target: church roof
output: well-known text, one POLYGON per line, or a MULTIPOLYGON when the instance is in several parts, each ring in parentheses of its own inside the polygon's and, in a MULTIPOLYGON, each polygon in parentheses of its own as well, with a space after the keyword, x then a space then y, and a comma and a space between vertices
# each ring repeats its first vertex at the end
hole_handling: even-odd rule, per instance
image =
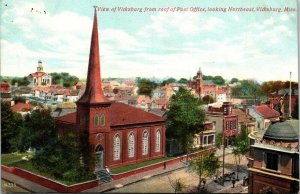
MULTIPOLYGON (((163 122, 164 120, 163 118, 154 114, 145 111, 141 109, 136 108, 126 104, 120 103, 112 103, 108 109, 108 113, 106 114, 110 115, 110 126, 118 126, 136 124, 148 123, 159 122, 163 122)), ((75 124, 76 122, 76 112, 74 112, 57 118, 58 121, 75 124)))
POLYGON ((47 73, 43 72, 37 72, 29 74, 33 77, 41 77, 45 75, 49 75, 47 73))
POLYGON ((109 103, 108 99, 107 99, 103 93, 102 88, 100 69, 100 61, 99 50, 98 33, 98 29, 96 9, 95 8, 93 26, 91 39, 90 52, 89 60, 88 71, 86 86, 85 92, 77 102, 78 103, 88 103, 92 104, 99 103, 109 103))

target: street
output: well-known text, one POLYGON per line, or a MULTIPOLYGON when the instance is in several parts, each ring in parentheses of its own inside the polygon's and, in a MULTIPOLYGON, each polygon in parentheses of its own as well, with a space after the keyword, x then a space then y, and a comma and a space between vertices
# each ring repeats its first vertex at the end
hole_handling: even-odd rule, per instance
MULTIPOLYGON (((128 192, 141 193, 173 193, 174 191, 171 185, 170 180, 181 179, 185 186, 186 186, 182 192, 194 192, 198 184, 199 180, 197 175, 193 172, 187 172, 187 168, 183 168, 172 172, 152 177, 146 180, 143 180, 120 188, 108 191, 114 193, 124 193, 128 192)), ((226 189, 226 192, 230 192, 230 190, 237 191, 235 190, 239 188, 231 188, 233 183, 226 181, 224 187, 217 183, 216 183, 211 179, 207 179, 206 187, 209 192, 215 192, 226 189)), ((230 149, 226 149, 226 153, 229 153, 225 157, 225 173, 232 172, 236 170, 234 155, 230 154, 230 149)), ((239 178, 241 181, 246 174, 246 170, 247 160, 244 156, 241 162, 241 169, 239 174, 239 178)), ((216 152, 221 162, 222 162, 222 158, 220 154, 219 156, 220 151, 216 152)), ((219 172, 220 176, 222 172, 222 163, 219 172)))

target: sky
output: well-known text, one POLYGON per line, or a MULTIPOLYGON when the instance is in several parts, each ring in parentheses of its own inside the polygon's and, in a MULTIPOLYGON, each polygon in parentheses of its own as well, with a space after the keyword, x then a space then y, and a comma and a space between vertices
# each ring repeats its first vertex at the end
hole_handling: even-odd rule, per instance
POLYGON ((11 0, 0 0, 1 21, 0 25, 1 35, 1 76, 26 76, 36 71, 37 61, 42 59, 46 73, 57 72, 67 72, 80 78, 86 78, 87 72, 94 6, 108 8, 109 12, 98 9, 98 21, 100 52, 101 74, 102 78, 113 77, 152 77, 163 78, 172 77, 177 78, 192 78, 200 67, 204 75, 220 75, 227 79, 235 77, 241 79, 255 79, 259 81, 278 80, 289 80, 290 72, 292 72, 292 81, 298 81, 297 14, 296 10, 297 0, 280 1, 276 0, 216 0, 212 1, 204 0, 161 0, 79 0, 75 1, 69 0, 34 0, 23 1, 11 0), (130 8, 141 8, 143 12, 125 11, 113 11, 115 7, 130 8), (282 12, 272 11, 258 11, 256 7, 281 8, 282 12), (229 7, 238 8, 252 8, 257 11, 228 11, 229 7), (145 8, 156 8, 156 11, 148 11, 144 12, 145 8), (292 8, 289 12, 283 11, 285 7, 292 8), (201 7, 206 11, 196 11, 201 7), (162 7, 166 11, 157 11, 162 7))

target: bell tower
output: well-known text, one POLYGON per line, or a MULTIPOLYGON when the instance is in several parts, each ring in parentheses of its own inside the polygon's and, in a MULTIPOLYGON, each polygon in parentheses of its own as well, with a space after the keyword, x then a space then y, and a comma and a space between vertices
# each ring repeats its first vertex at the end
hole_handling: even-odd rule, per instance
POLYGON ((203 89, 202 84, 203 86, 202 72, 200 66, 199 69, 197 73, 196 84, 196 92, 199 96, 199 98, 201 98, 202 92, 202 87, 203 89))
POLYGON ((88 155, 83 155, 90 171, 95 171, 95 151, 97 146, 101 146, 105 151, 105 140, 106 134, 110 129, 110 120, 109 109, 112 103, 107 99, 102 90, 102 86, 100 70, 100 61, 98 35, 97 14, 95 8, 94 15, 93 26, 91 40, 89 60, 88 69, 87 79, 85 92, 77 102, 76 125, 79 126, 79 131, 81 136, 81 140, 90 150, 88 155), (102 142, 97 141, 97 136, 102 135, 102 142))

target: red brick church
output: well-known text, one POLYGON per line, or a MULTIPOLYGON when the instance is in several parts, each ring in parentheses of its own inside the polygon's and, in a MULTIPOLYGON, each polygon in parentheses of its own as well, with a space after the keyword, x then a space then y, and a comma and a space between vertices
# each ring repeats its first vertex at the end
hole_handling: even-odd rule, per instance
POLYGON ((77 111, 57 118, 57 125, 60 132, 74 130, 82 136, 85 136, 90 148, 88 159, 83 158, 89 165, 89 169, 92 171, 104 168, 106 166, 112 168, 136 163, 147 160, 163 157, 165 154, 165 120, 161 117, 130 106, 130 105, 109 101, 103 93, 100 72, 100 64, 98 34, 97 15, 95 9, 89 60, 86 88, 85 92, 80 99, 76 102, 77 106, 77 111))

